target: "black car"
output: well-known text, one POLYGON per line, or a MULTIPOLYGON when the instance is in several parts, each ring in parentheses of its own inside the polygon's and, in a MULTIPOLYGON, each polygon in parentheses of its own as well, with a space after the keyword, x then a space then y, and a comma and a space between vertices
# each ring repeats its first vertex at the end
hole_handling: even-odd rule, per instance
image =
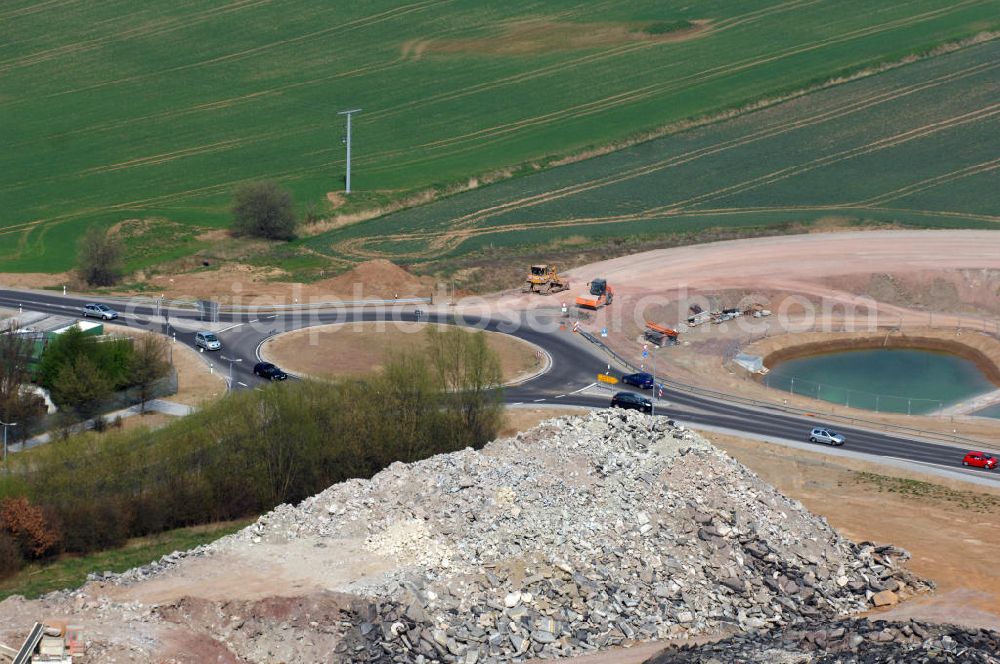
POLYGON ((639 373, 629 374, 622 377, 621 382, 627 384, 635 386, 641 389, 649 389, 653 387, 654 380, 652 375, 649 373, 641 372, 639 373))
POLYGON ((639 410, 645 413, 652 413, 653 407, 652 402, 647 398, 631 392, 619 392, 614 395, 611 401, 611 407, 616 407, 624 409, 634 409, 639 410))
POLYGON ((253 371, 255 375, 273 381, 288 379, 288 375, 274 364, 266 362, 261 362, 256 364, 253 371))

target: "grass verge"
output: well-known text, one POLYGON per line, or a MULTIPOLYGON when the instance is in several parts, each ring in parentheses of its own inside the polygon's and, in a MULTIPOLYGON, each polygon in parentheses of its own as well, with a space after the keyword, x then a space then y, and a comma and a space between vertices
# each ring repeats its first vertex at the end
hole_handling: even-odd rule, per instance
POLYGON ((15 595, 22 595, 30 599, 56 590, 78 587, 84 583, 88 573, 105 571, 120 572, 146 564, 174 551, 191 549, 233 533, 251 523, 254 519, 244 519, 177 529, 153 535, 131 539, 124 547, 83 556, 64 556, 50 563, 28 565, 18 573, 0 583, 0 600, 15 595))

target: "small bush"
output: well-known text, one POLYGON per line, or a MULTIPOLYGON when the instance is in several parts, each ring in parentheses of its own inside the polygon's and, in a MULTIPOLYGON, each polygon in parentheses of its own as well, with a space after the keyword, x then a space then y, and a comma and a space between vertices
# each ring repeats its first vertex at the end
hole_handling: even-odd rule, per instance
POLYGON ((24 497, 6 498, 0 504, 0 529, 18 544, 22 558, 39 558, 55 551, 61 541, 61 535, 57 526, 41 507, 33 505, 24 497))
POLYGON ((232 230, 234 234, 276 240, 294 240, 296 223, 292 195, 272 181, 266 181, 246 184, 239 187, 234 194, 233 217, 232 230))
POLYGON ((91 286, 112 286, 120 280, 123 272, 123 261, 124 251, 122 243, 117 237, 98 227, 91 227, 81 239, 78 248, 78 271, 81 279, 91 286))

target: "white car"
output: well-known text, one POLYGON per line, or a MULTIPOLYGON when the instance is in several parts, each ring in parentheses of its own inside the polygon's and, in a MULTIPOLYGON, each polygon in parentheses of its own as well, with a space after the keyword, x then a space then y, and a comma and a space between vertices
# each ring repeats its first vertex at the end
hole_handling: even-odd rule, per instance
POLYGON ((82 316, 87 317, 97 317, 106 320, 110 320, 118 318, 118 313, 106 305, 97 303, 86 304, 83 310, 82 316))
POLYGON ((809 442, 818 443, 824 443, 836 446, 840 446, 844 444, 845 440, 844 436, 832 430, 824 428, 813 428, 810 433, 809 438, 809 442))
POLYGON ((221 342, 215 333, 208 331, 200 331, 196 333, 195 340, 195 345, 210 351, 221 350, 221 342))

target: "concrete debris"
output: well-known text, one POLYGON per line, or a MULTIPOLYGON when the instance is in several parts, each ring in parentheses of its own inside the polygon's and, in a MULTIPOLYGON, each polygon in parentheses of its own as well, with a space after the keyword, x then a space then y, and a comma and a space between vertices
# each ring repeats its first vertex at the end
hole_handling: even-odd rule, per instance
MULTIPOLYGON (((301 543, 336 556, 374 557, 387 564, 321 596, 309 595, 312 609, 305 617, 281 610, 282 620, 263 621, 259 604, 183 603, 146 609, 153 619, 197 627, 243 661, 293 661, 481 664, 567 657, 638 642, 725 633, 778 634, 835 621, 876 606, 887 606, 931 587, 905 569, 906 552, 891 546, 852 542, 697 435, 668 421, 628 411, 604 410, 577 417, 557 418, 515 437, 410 464, 395 463, 371 479, 342 482, 295 506, 282 504, 240 532, 188 553, 178 552, 121 575, 105 573, 93 577, 102 586, 139 584, 196 559, 301 543)), ((869 632, 852 631, 867 644, 869 632)))
POLYGON ((916 664, 954 662, 986 664, 1000 664, 1000 633, 913 621, 893 622, 865 619, 847 619, 823 623, 810 622, 792 628, 737 635, 709 644, 669 649, 648 660, 645 664, 706 664, 722 662, 738 662, 768 664, 775 662, 809 662, 815 664, 881 664, 885 663, 916 664))

